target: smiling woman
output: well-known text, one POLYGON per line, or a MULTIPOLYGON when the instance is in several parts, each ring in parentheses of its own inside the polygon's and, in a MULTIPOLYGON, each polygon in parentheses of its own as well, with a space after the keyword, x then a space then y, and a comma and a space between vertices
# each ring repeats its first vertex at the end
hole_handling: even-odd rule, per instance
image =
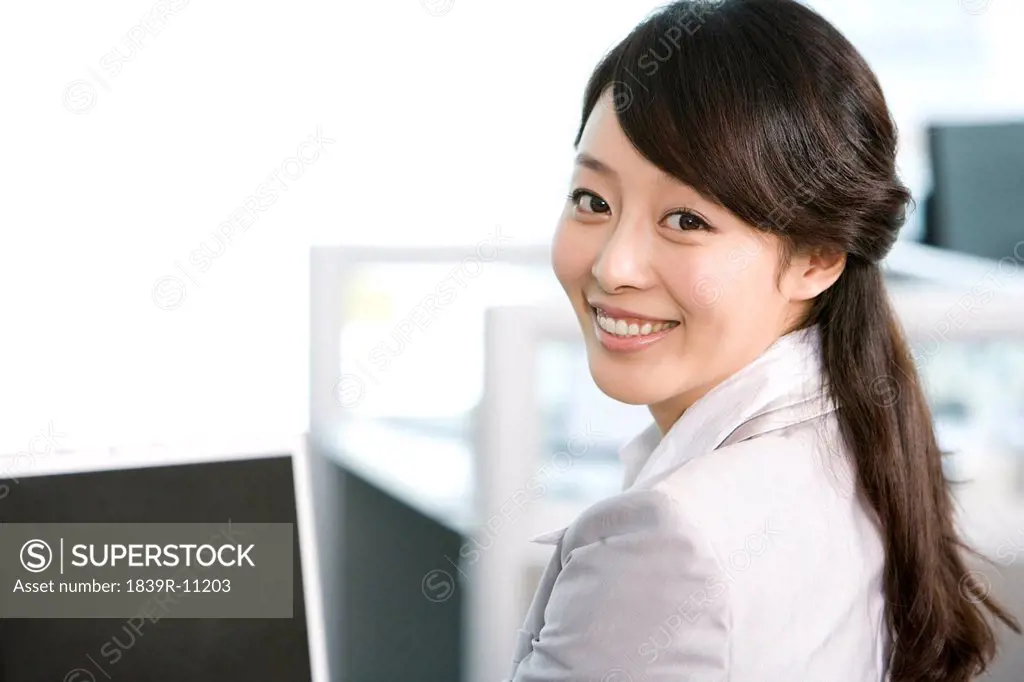
POLYGON ((696 398, 746 364, 807 316, 811 300, 839 278, 846 256, 840 249, 794 254, 787 270, 777 272, 783 237, 767 231, 757 231, 732 212, 653 164, 637 151, 618 122, 612 89, 607 89, 589 117, 580 138, 573 187, 552 249, 554 269, 581 319, 594 332, 585 334, 587 343, 597 346, 588 354, 595 381, 608 395, 630 404, 648 404, 664 433, 696 398), (622 356, 621 351, 649 350, 642 355, 622 356), (674 342, 654 344, 670 337, 674 342))
POLYGON ((898 236, 911 197, 896 172, 896 131, 877 79, 855 48, 823 18, 794 0, 679 0, 650 15, 602 60, 587 83, 571 188, 553 240, 552 266, 579 319, 592 377, 603 392, 620 402, 648 406, 655 422, 624 447, 624 491, 587 509, 568 527, 547 537, 557 544, 519 635, 510 678, 517 682, 588 680, 668 680, 965 682, 984 670, 996 651, 990 616, 1020 629, 966 565, 929 410, 902 332, 891 309, 879 266, 898 236), (770 526, 765 542, 751 540, 770 526))

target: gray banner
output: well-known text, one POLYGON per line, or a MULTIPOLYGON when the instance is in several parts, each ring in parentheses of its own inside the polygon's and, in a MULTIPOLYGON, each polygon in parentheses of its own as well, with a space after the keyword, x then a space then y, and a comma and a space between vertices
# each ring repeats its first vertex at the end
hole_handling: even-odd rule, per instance
POLYGON ((227 523, 52 524, 0 524, 0 617, 5 618, 212 618, 291 618, 293 614, 293 523, 227 523))

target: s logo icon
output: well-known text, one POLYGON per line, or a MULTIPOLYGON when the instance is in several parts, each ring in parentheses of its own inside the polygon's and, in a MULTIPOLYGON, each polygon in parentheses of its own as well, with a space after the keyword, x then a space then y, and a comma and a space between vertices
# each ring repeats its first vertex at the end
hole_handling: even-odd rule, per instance
POLYGON ((52 551, 48 544, 44 541, 39 539, 33 539, 25 543, 21 549, 20 554, 20 559, 23 566, 27 571, 34 573, 38 573, 47 569, 50 565, 52 561, 52 551))

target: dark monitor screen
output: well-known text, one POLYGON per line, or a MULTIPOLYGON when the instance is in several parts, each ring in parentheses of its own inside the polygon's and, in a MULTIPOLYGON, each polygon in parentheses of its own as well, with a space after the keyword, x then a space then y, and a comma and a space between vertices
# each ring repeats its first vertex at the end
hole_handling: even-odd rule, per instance
POLYGON ((928 136, 933 178, 933 191, 927 203, 925 241, 932 245, 997 260, 1008 257, 1020 260, 1024 255, 1024 167, 1024 121, 1020 122, 979 125, 937 125, 929 128, 928 136))
POLYGON ((113 470, 31 476, 5 481, 7 493, 0 501, 0 523, 160 522, 207 523, 244 522, 294 523, 293 612, 292 619, 159 619, 154 623, 144 622, 137 633, 127 626, 125 619, 0 619, 0 679, 4 682, 86 682, 113 680, 160 682, 221 682, 232 680, 310 681, 311 675, 296 501, 291 455, 113 470))

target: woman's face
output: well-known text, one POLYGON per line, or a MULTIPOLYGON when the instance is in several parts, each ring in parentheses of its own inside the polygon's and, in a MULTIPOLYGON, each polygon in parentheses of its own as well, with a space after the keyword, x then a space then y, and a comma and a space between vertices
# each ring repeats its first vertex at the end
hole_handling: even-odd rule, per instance
POLYGON ((618 125, 609 89, 586 123, 571 184, 575 199, 568 199, 557 228, 552 249, 552 266, 582 325, 591 373, 602 391, 621 402, 648 405, 663 433, 701 395, 749 362, 797 323, 806 302, 792 299, 797 290, 787 272, 779 280, 780 256, 778 237, 761 232, 654 166, 635 150, 618 125))

